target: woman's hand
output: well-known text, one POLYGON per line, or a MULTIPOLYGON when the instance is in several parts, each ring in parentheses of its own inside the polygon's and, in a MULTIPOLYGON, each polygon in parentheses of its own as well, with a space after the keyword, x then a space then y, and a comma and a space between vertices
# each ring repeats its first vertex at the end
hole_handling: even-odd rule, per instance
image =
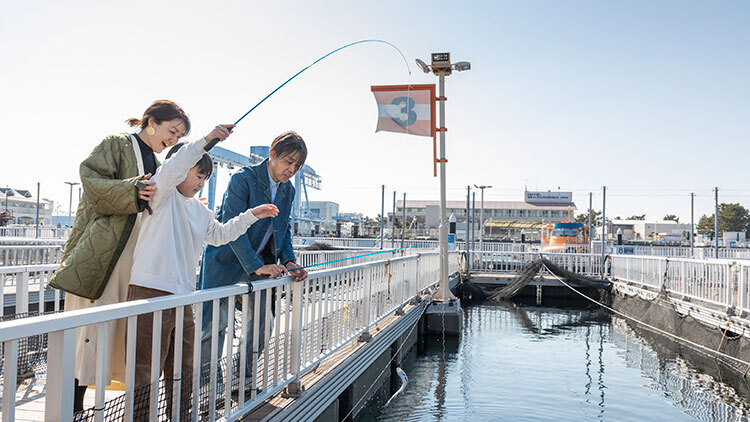
POLYGON ((225 140, 230 134, 235 125, 231 124, 226 124, 222 125, 217 125, 209 134, 205 136, 206 141, 209 142, 217 138, 221 141, 225 140))
POLYGON ((141 179, 140 184, 145 186, 139 190, 138 195, 139 199, 146 201, 150 201, 155 194, 156 190, 155 182, 150 179, 152 175, 150 173, 145 175, 141 179))
POLYGON ((278 208, 273 204, 264 204, 253 208, 251 211, 256 218, 261 219, 270 217, 274 217, 278 215, 278 208))

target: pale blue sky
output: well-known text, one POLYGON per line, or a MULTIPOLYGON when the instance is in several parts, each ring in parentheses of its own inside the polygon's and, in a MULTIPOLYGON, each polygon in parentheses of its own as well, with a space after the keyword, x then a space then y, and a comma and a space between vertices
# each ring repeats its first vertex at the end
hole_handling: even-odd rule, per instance
MULTIPOLYGON (((41 181, 43 194, 67 205, 68 192, 63 180, 77 180, 77 165, 105 135, 129 130, 122 121, 139 115, 154 99, 167 98, 179 102, 192 117, 194 129, 189 139, 201 136, 217 123, 232 122, 287 77, 330 50, 357 39, 380 38, 397 44, 407 57, 413 73, 410 77, 398 53, 382 44, 361 45, 334 55, 291 83, 243 121, 224 147, 246 154, 252 144, 268 144, 281 130, 294 129, 306 139, 310 150, 308 163, 323 177, 323 191, 311 193, 311 199, 339 201, 342 211, 360 211, 372 216, 380 212, 380 184, 386 184, 388 205, 393 189, 414 199, 439 199, 438 180, 432 176, 430 139, 374 131, 378 111, 368 87, 373 84, 434 83, 437 78, 417 71, 413 58, 429 59, 430 52, 451 51, 453 60, 470 60, 473 70, 447 78, 448 198, 463 201, 467 184, 491 184, 486 200, 521 200, 523 188, 573 190, 578 209, 588 208, 588 191, 596 191, 595 208, 601 208, 601 185, 608 185, 608 216, 646 213, 650 220, 671 212, 689 220, 689 191, 698 192, 696 218, 713 210, 712 186, 720 186, 722 202, 739 202, 750 208, 747 167, 750 150, 750 3, 742 1, 541 1, 491 2, 404 1, 358 2, 172 2, 27 2, 7 4, 0 16, 0 113, 4 135, 0 183, 32 189, 41 181)), ((222 193, 228 176, 221 174, 218 187, 222 193)))

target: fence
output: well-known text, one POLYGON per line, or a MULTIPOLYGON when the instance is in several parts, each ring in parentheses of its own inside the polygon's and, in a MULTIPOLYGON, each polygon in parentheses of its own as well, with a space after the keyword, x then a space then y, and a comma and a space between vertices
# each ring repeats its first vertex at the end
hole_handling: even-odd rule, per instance
POLYGON ((519 273, 526 264, 542 256, 548 259, 558 266, 573 272, 590 276, 599 276, 601 271, 602 261, 601 255, 589 254, 559 253, 517 252, 483 252, 480 259, 479 253, 472 254, 472 259, 471 272, 498 273, 519 273))
POLYGON ((37 230, 35 226, 30 226, 21 225, 17 226, 6 226, 0 227, 0 237, 17 237, 32 238, 55 239, 66 239, 70 232, 71 228, 61 228, 46 226, 40 226, 38 237, 37 234, 37 230))
POLYGON ((62 254, 63 245, 15 245, 13 246, 0 246, 0 266, 21 265, 29 265, 58 263, 62 254))
POLYGON ((613 255, 611 267, 612 277, 618 280, 634 283, 656 291, 664 290, 688 298, 728 308, 737 308, 743 311, 750 311, 750 293, 748 289, 748 280, 750 280, 750 262, 719 259, 666 258, 641 256, 613 255))
MULTIPOLYGON (((107 324, 120 319, 127 319, 126 390, 119 400, 123 408, 118 410, 104 402, 105 370, 111 364, 106 353, 99 353, 91 366, 96 372, 94 419, 101 421, 121 416, 130 421, 133 410, 146 406, 149 420, 166 417, 156 399, 170 392, 172 420, 213 420, 217 417, 236 420, 268 398, 286 388, 291 392, 299 391, 300 377, 326 358, 349 344, 437 280, 439 255, 431 252, 311 272, 307 280, 294 283, 290 277, 254 282, 252 294, 245 284, 164 297, 15 320, 0 323, 0 341, 4 346, 2 411, 4 420, 13 420, 16 408, 15 396, 19 342, 31 336, 48 336, 48 355, 55 356, 54 365, 48 365, 44 409, 46 420, 73 420, 73 381, 75 364, 76 328, 94 325, 98 331, 98 350, 102 352, 107 341, 107 324), (188 307, 194 307, 195 322, 202 319, 203 303, 212 302, 212 344, 207 375, 201 371, 200 323, 195 324, 195 342, 191 373, 165 374, 172 377, 172 385, 158 381, 160 370, 158 361, 152 362, 150 387, 135 389, 135 333, 138 328, 138 315, 153 313, 153 351, 158 354, 162 315, 173 309, 176 315, 174 368, 180 368, 182 355, 183 311, 188 307), (217 344, 218 324, 221 300, 228 300, 228 332, 240 331, 239 344, 229 340, 223 345, 217 344), (223 370, 223 393, 217 388, 222 370, 219 347, 229 356, 223 370), (235 329, 235 302, 242 306, 239 330, 235 329), (248 345, 244 328, 252 325, 252 343, 248 345), (260 315, 265 315, 265 322, 260 325, 260 315), (266 341, 258 340, 262 332, 266 341)), ((449 270, 452 274, 457 268, 456 254, 451 254, 449 270)))
POLYGON ((58 266, 57 264, 48 264, 44 265, 18 266, 0 267, 0 312, 7 318, 6 307, 15 307, 14 314, 25 314, 29 312, 29 303, 37 303, 37 312, 45 312, 45 302, 54 301, 53 310, 58 312, 62 292, 48 286, 49 279, 58 266), (10 303, 5 301, 9 299, 10 303))
MULTIPOLYGON (((294 245, 311 245, 316 242, 321 243, 325 243, 335 247, 380 248, 380 238, 337 238, 315 237, 294 237, 293 241, 294 245)), ((483 250, 490 252, 524 252, 529 250, 529 244, 501 242, 483 242, 483 250)), ((404 239, 404 246, 409 247, 423 249, 437 249, 439 246, 439 240, 426 240, 404 239)), ((396 239, 392 242, 387 237, 384 241, 384 248, 391 248, 391 245, 396 248, 400 247, 401 243, 400 239, 396 239)), ((456 244, 456 249, 461 250, 466 250, 466 241, 458 241, 456 244)), ((475 241, 473 250, 478 250, 479 242, 475 241)))

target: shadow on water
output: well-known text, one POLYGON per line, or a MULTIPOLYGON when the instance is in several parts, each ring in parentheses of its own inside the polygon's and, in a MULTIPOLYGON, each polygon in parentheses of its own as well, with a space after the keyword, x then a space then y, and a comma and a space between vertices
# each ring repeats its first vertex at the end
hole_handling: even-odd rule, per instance
POLYGON ((750 406, 750 386, 736 370, 725 367, 714 360, 653 333, 629 326, 625 321, 598 308, 577 306, 572 307, 536 306, 522 301, 472 305, 464 308, 464 330, 460 339, 436 335, 423 337, 401 366, 409 378, 409 384, 403 393, 384 408, 383 404, 401 385, 393 367, 391 381, 355 420, 360 421, 441 421, 462 420, 479 421, 502 420, 548 421, 567 420, 659 420, 746 421, 750 406))

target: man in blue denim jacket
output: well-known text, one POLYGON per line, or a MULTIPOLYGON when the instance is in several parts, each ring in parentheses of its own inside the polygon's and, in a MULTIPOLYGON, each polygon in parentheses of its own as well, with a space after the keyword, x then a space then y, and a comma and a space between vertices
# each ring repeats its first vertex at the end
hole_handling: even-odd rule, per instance
MULTIPOLYGON (((292 236, 289 221, 295 190, 289 181, 304 164, 307 156, 307 150, 303 139, 294 132, 286 132, 277 137, 270 147, 269 158, 257 165, 245 167, 232 176, 216 219, 224 222, 255 206, 266 203, 273 203, 280 209, 277 217, 260 221, 252 226, 236 240, 220 247, 206 246, 204 253, 199 283, 199 289, 205 289, 230 285, 243 281, 250 282, 263 278, 279 278, 289 271, 298 282, 306 278, 307 272, 303 269, 298 270, 292 245, 292 236)), ((212 316, 212 304, 208 302, 203 306, 201 363, 209 362, 211 356, 212 316)), ((218 348, 218 355, 222 355, 227 319, 227 302, 225 298, 220 302, 218 348)), ((263 329, 265 322, 265 303, 268 298, 263 291, 260 299, 259 346, 264 347, 263 329)), ((252 321, 254 300, 251 294, 246 340, 249 349, 252 345, 252 321)))

